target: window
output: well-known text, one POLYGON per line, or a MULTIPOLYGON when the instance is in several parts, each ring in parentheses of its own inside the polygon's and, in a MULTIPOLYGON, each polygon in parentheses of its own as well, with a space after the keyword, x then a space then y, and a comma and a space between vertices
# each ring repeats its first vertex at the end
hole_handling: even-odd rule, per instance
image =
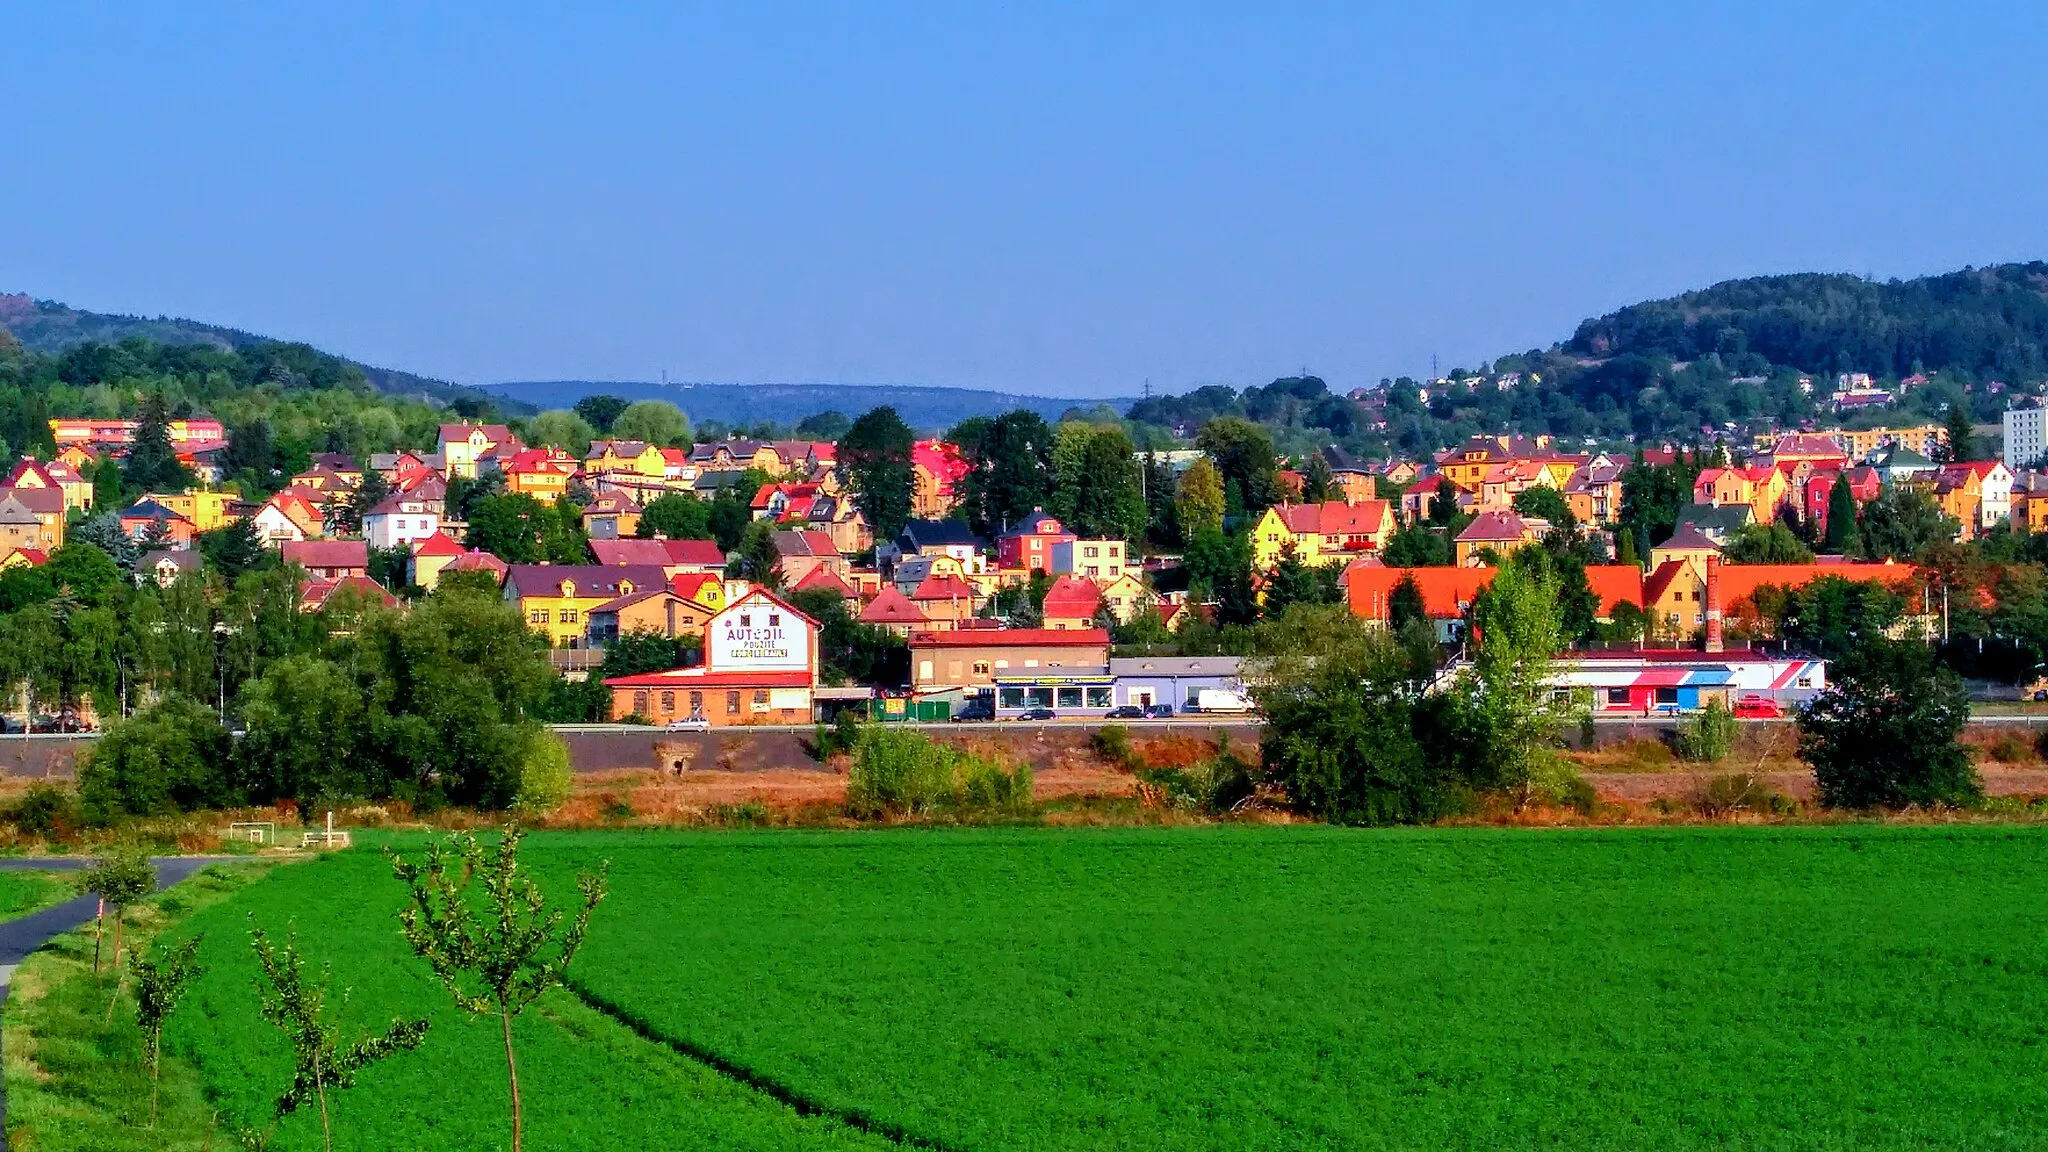
POLYGON ((1607 703, 1625 705, 1629 702, 1629 690, 1624 687, 1607 689, 1606 693, 1607 703))
POLYGON ((962 673, 962 661, 958 660, 952 660, 948 662, 948 678, 954 680, 960 679, 962 673))
POLYGON ((768 618, 768 627, 778 627, 782 624, 779 613, 771 613, 768 618))
POLYGON ((974 661, 972 667, 974 676, 986 676, 990 674, 991 670, 989 661, 974 661))
POLYGON ((1088 708, 1108 708, 1112 706, 1112 688, 1108 686, 1097 687, 1091 686, 1086 688, 1086 703, 1088 708))
POLYGON ((703 693, 699 691, 690 691, 689 696, 690 711, 692 715, 701 715, 703 708, 703 693))
POLYGON ((1000 705, 1005 708, 1021 708, 1025 706, 1025 690, 1020 687, 1001 687, 998 692, 1000 705))
POLYGON ((1086 558, 1095 558, 1099 556, 1101 550, 1096 546, 1091 545, 1084 547, 1083 553, 1086 558))
POLYGON ((1654 691, 1654 702, 1660 705, 1674 705, 1678 703, 1678 690, 1676 686, 1670 687, 1657 687, 1654 691))
POLYGON ((741 614, 739 618, 739 626, 743 628, 751 627, 750 614, 741 614))
POLYGON ((661 708, 664 713, 670 713, 674 711, 674 691, 663 691, 660 696, 661 708))
POLYGON ((730 715, 737 715, 740 710, 740 692, 735 690, 726 692, 726 712, 730 715))
POLYGON ((580 610, 576 609, 564 609, 561 613, 561 622, 566 624, 579 622, 580 618, 580 610))
POLYGON ((649 711, 649 693, 643 689, 633 693, 633 712, 638 715, 645 716, 649 711))
POLYGON ((997 670, 1006 670, 1009 666, 1009 660, 999 658, 994 661, 994 668, 997 670))
POLYGON ((757 689, 753 694, 753 708, 757 711, 765 709, 769 702, 769 692, 764 689, 757 689))
POLYGON ((1080 708, 1083 704, 1083 689, 1079 687, 1060 687, 1056 689, 1057 707, 1066 708, 1080 708))
POLYGON ((1187 685, 1185 692, 1185 708, 1192 709, 1197 705, 1200 688, 1194 685, 1187 685))
POLYGON ((1054 690, 1049 687, 1032 687, 1026 691, 1026 700, 1028 705, 1032 707, 1052 707, 1054 702, 1054 690))
POLYGON ((550 623, 550 611, 545 609, 540 609, 533 612, 531 618, 535 623, 546 624, 550 623))
POLYGON ((1035 659, 1027 658, 1024 662, 1024 667, 1029 668, 1034 668, 1038 666, 1039 662, 1035 659))

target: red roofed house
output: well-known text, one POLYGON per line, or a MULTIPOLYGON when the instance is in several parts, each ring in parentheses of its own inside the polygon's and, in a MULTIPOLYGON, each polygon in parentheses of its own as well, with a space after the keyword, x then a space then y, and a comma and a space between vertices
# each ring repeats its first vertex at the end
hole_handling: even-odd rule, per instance
POLYGON ((1253 530, 1254 565, 1261 570, 1272 570, 1290 544, 1301 562, 1312 565, 1346 561, 1363 552, 1380 550, 1396 528, 1391 503, 1376 499, 1349 504, 1336 500, 1313 504, 1282 503, 1268 508, 1253 530))
POLYGON ((396 608, 399 600, 367 575, 351 575, 335 579, 309 579, 302 584, 300 610, 304 612, 318 611, 330 605, 337 597, 356 596, 367 602, 377 603, 389 608, 396 608))
POLYGON ((779 569, 783 585, 795 587, 814 571, 821 569, 844 575, 851 567, 835 546, 830 534, 819 529, 776 531, 772 538, 780 558, 779 569))
POLYGON ((810 723, 814 714, 813 700, 819 662, 817 622, 770 592, 755 587, 712 617, 705 626, 704 662, 699 666, 605 680, 612 693, 611 718, 640 716, 657 725, 681 718, 701 718, 716 727, 769 723, 810 723))
POLYGON ((973 616, 977 600, 974 587, 957 573, 936 571, 921 580, 909 595, 909 599, 921 610, 933 628, 956 627, 973 616))
POLYGON ((629 566, 633 565, 669 567, 670 557, 666 541, 628 537, 624 538, 592 538, 587 541, 587 547, 597 564, 609 566, 629 566))
POLYGON ((1653 635, 1682 641, 1701 633, 1706 626, 1709 572, 1717 572, 1723 619, 1748 621, 1748 630, 1755 633, 1762 623, 1754 598, 1758 589, 1767 586, 1794 590, 1825 576, 1882 584, 1917 595, 1921 585, 1913 566, 1888 563, 1830 563, 1759 565, 1670 561, 1652 571, 1645 581, 1643 603, 1653 622, 1653 635))
MULTIPOLYGON (((21 487, 17 488, 0 488, 0 548, 23 548, 47 552, 63 545, 66 526, 66 509, 63 494, 58 488, 21 487)), ((124 512, 121 521, 123 532, 135 538, 147 530, 145 521, 137 521, 137 528, 131 528, 129 514, 124 512)), ((191 538, 191 522, 185 519, 183 543, 189 545, 191 538)), ((176 541, 178 535, 174 523, 171 538, 176 541)), ((150 506, 161 508, 152 501, 144 501, 150 506)))
POLYGON ((997 539, 998 567, 1003 569, 1050 572, 1054 548, 1061 543, 1073 543, 1077 538, 1060 521, 1037 507, 997 539))
POLYGON ((899 636, 908 637, 912 632, 929 628, 931 623, 922 610, 892 584, 885 584, 879 593, 862 608, 857 618, 860 623, 882 628, 899 636))
MULTIPOLYGON (((1490 567, 1435 567, 1407 568, 1355 565, 1345 571, 1347 600, 1354 615, 1385 624, 1389 621, 1391 599, 1395 588, 1406 578, 1412 578, 1421 593, 1426 615, 1439 623, 1439 635, 1447 632, 1446 623, 1462 620, 1480 591, 1490 585, 1498 569, 1490 567)), ((1634 565, 1590 565, 1585 568, 1589 586, 1600 602, 1598 619, 1609 620, 1621 603, 1643 608, 1644 594, 1642 571, 1634 565)))
POLYGON ((437 584, 441 573, 452 561, 464 554, 465 549, 444 531, 438 531, 427 538, 414 542, 408 568, 408 584, 430 589, 437 584))
POLYGON ((281 544, 281 559, 288 565, 296 565, 304 570, 308 579, 334 581, 351 576, 367 576, 369 543, 363 540, 320 540, 287 542, 281 544))
POLYGON ((856 602, 859 598, 857 591, 844 579, 828 567, 816 566, 808 574, 797 581, 791 589, 792 592, 805 592, 821 590, 830 591, 845 601, 856 602))
POLYGON ((1433 504, 1439 492, 1448 488, 1461 509, 1469 507, 1475 498, 1468 492, 1440 473, 1436 473, 1416 481, 1400 496, 1402 516, 1411 524, 1429 518, 1433 504))
POLYGON ((1046 593, 1042 609, 1043 626, 1048 629, 1061 630, 1094 628, 1096 616, 1103 604, 1102 592, 1093 581, 1070 575, 1062 575, 1055 580, 1046 593))
POLYGON ((723 551, 714 540, 663 540, 669 559, 665 566, 677 571, 692 571, 723 575, 727 561, 723 551))
POLYGON ((494 450, 499 461, 507 461, 525 448, 504 424, 493 425, 459 423, 440 425, 438 450, 449 476, 477 477, 479 460, 494 450))
POLYGON ((606 493, 595 497, 582 511, 582 520, 586 535, 591 540, 614 540, 632 537, 637 532, 642 512, 641 506, 629 496, 622 493, 606 493))
POLYGON ((1011 678, 1090 671, 1107 672, 1110 638, 1104 629, 961 629, 941 632, 916 632, 910 638, 912 688, 918 693, 967 688, 992 688, 998 677, 1011 678))
POLYGON ((969 467, 957 445, 936 440, 914 442, 912 457, 913 482, 912 517, 922 519, 939 519, 947 515, 957 503, 955 485, 968 473, 969 467))
POLYGON ((252 517, 256 532, 266 545, 275 546, 288 541, 301 541, 320 535, 324 530, 324 516, 316 505, 306 497, 306 490, 288 488, 270 496, 252 517))
POLYGON ((1816 540, 1825 537, 1832 493, 1838 477, 1846 475, 1849 479, 1852 496, 1858 509, 1878 495, 1882 487, 1882 478, 1875 468, 1859 466, 1845 470, 1816 469, 1810 473, 1803 486, 1802 514, 1816 540))

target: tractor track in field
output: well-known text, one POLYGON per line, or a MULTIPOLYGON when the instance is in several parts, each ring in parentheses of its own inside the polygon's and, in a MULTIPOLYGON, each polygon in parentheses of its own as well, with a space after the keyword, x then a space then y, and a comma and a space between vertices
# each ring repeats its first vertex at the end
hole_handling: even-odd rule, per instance
POLYGON ((710 1049, 665 1032, 571 977, 565 980, 564 987, 589 1008, 609 1018, 643 1040, 706 1067, 720 1075, 783 1104, 802 1116, 823 1118, 901 1146, 929 1152, 972 1152, 971 1148, 920 1135, 861 1111, 830 1106, 788 1085, 710 1049))

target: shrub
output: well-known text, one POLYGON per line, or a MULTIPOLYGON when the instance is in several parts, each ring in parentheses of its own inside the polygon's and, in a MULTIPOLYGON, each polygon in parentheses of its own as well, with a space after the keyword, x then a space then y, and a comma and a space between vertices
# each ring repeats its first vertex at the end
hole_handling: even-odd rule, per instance
POLYGON ((859 734, 848 781, 848 811, 857 818, 871 818, 893 814, 902 815, 928 812, 953 792, 953 758, 951 752, 916 730, 869 726, 859 734))
POLYGON ((971 756, 959 756, 958 763, 960 781, 957 798, 957 805, 965 810, 1008 813, 1028 813, 1033 807, 1033 773, 1028 764, 1022 763, 1007 771, 1000 762, 971 756))
POLYGON ((1704 710, 1683 722, 1678 729, 1674 743, 1677 754, 1686 760, 1702 763, 1717 763, 1726 758, 1732 749, 1739 727, 1738 723, 1724 704, 1718 700, 1709 700, 1704 710))
POLYGON ((601 799, 600 814, 607 819, 623 820, 630 819, 636 815, 636 809, 628 799, 614 795, 606 795, 601 799))
POLYGON ((1991 760, 2001 763, 2012 764, 2025 762, 2034 758, 2036 752, 2028 743, 2011 732, 1999 734, 1987 747, 1987 754, 1991 760))
POLYGON ((712 806, 710 814, 713 820, 720 825, 736 827, 753 827, 764 826, 770 823, 770 813, 765 803, 757 797, 736 805, 718 804, 712 806))
POLYGON ((89 818, 102 823, 118 816, 164 815, 227 804, 231 797, 227 772, 232 750, 229 735, 214 712, 193 700, 173 694, 127 720, 111 726, 90 753, 80 774, 79 792, 83 808, 89 818))
POLYGON ((852 709, 842 709, 835 717, 833 725, 816 725, 810 749, 811 756, 822 763, 839 753, 851 753, 857 745, 863 725, 860 717, 852 709))
POLYGON ((1778 815, 1790 814, 1797 807, 1793 801, 1769 786, 1763 779, 1748 773, 1733 773, 1713 776, 1695 790, 1691 798, 1693 808, 1700 816, 1721 817, 1745 812, 1778 815))
POLYGON ((567 744, 552 732, 542 729, 534 734, 521 770, 520 784, 513 808, 524 816, 541 816, 558 809, 568 798, 573 788, 573 771, 567 744))
POLYGON ((1227 812, 1254 793, 1256 781, 1252 766, 1226 750, 1186 768, 1143 769, 1139 774, 1141 780, 1157 790, 1167 803, 1179 809, 1212 813, 1227 812))
POLYGON ((1592 785, 1577 774, 1573 774, 1563 789, 1560 801, 1563 805, 1583 816, 1591 817, 1599 810, 1599 798, 1592 785))
POLYGON ((77 801, 70 793, 48 784, 35 784, 5 812, 5 820, 25 834, 46 838, 65 836, 77 827, 80 817, 77 801))
POLYGON ((1091 734, 1089 741, 1090 748, 1098 758, 1114 766, 1123 767, 1128 766, 1135 760, 1128 727, 1118 724, 1109 724, 1101 727, 1091 734))

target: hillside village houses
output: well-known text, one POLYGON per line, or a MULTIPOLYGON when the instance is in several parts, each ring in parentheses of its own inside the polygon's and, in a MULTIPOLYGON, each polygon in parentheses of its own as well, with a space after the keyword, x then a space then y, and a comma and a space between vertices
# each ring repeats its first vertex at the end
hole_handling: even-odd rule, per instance
MULTIPOLYGON (((166 583, 198 569, 197 538, 246 517, 259 540, 302 570, 308 605, 352 589, 404 602, 370 579, 373 555, 402 550, 404 582, 428 590, 452 573, 481 573, 554 649, 596 651, 637 630, 702 642, 701 665, 609 682, 614 713, 660 721, 699 715, 712 724, 810 721, 820 686, 819 622, 790 606, 789 594, 828 591, 855 621, 901 639, 910 655, 907 681, 875 688, 950 707, 986 693, 1003 715, 1028 706, 1087 709, 1131 702, 1107 632, 1154 611, 1169 628, 1211 612, 1169 579, 1177 556, 1139 556, 1131 540, 1084 537, 1042 506, 982 537, 954 517, 971 462, 946 441, 920 438, 913 447, 912 518, 893 539, 875 540, 854 493, 844 491, 829 441, 733 439, 682 446, 599 438, 584 453, 523 441, 510 424, 456 422, 439 425, 432 451, 315 455, 275 493, 253 503, 205 476, 228 439, 220 422, 195 418, 173 424, 173 446, 203 480, 188 490, 151 492, 115 512, 121 530, 152 549, 137 577, 166 583), (588 555, 581 564, 512 564, 470 545, 448 506, 449 483, 486 482, 549 504, 574 495, 588 555), (770 525, 780 589, 726 576, 730 558, 715 542, 640 535, 647 506, 668 495, 707 500, 737 487, 749 517, 770 525), (389 489, 344 539, 332 514, 374 473, 389 489), (1037 596, 1024 619, 1009 615, 1010 588, 1037 596)), ((1851 563, 1825 557, 1810 565, 1728 564, 1721 553, 1743 527, 1791 520, 1823 536, 1838 480, 1862 507, 1893 483, 1926 490, 1967 541, 2003 523, 2023 532, 2048 531, 2048 477, 1994 458, 1947 463, 1942 427, 1780 433, 1699 471, 1675 532, 1648 543, 1643 565, 1594 565, 1587 570, 1604 619, 1636 613, 1660 642, 1698 642, 1717 598, 1730 622, 1752 620, 1757 587, 1795 587, 1825 574, 1907 588, 1911 566, 1851 563)), ((1366 619, 1387 620, 1393 587, 1412 576, 1442 637, 1451 637, 1502 557, 1543 537, 1551 525, 1516 511, 1517 498, 1534 487, 1555 490, 1576 521, 1600 531, 1620 518, 1633 454, 1565 448, 1548 436, 1480 435, 1427 458, 1363 460, 1334 445, 1315 450, 1330 477, 1327 500, 1284 499, 1245 522, 1260 579, 1290 555, 1307 565, 1340 567, 1348 605, 1366 619), (1379 557, 1402 525, 1426 521, 1447 503, 1466 519, 1450 543, 1452 568, 1387 568, 1379 557)), ((132 422, 57 420, 55 459, 17 461, 0 484, 0 568, 42 565, 94 503, 93 468, 133 443, 132 422)), ((1179 699, 1178 675, 1220 688, 1234 681, 1235 663, 1175 671, 1155 662, 1144 701, 1179 699)), ((2038 458, 2048 443, 2048 409, 2009 413, 2007 434, 2038 458)), ((1308 456, 1277 463, 1299 493, 1308 456)), ((1186 449, 1157 455, 1179 471, 1201 454, 1186 449)), ((1670 462, 1669 449, 1645 448, 1650 463, 1670 462)))

